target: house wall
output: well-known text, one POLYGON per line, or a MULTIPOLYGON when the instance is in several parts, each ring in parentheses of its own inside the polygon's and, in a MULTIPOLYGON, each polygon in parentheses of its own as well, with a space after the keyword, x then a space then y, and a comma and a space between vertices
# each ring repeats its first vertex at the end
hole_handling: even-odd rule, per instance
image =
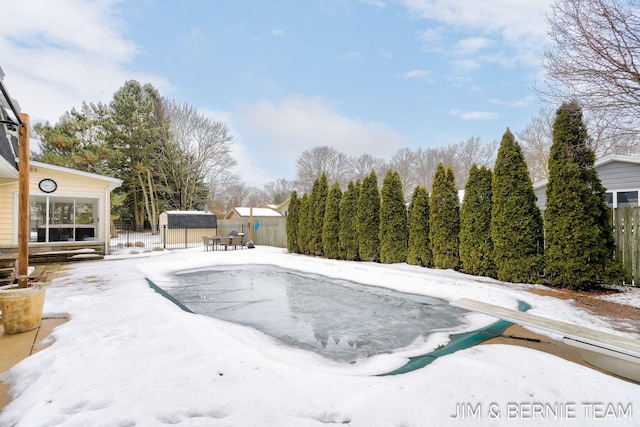
MULTIPOLYGON (((95 239, 102 242, 109 238, 110 208, 110 193, 109 186, 114 184, 106 180, 39 166, 30 167, 29 188, 30 196, 47 196, 38 187, 39 182, 45 178, 53 179, 57 184, 57 189, 48 195, 59 197, 63 196, 76 197, 90 197, 98 199, 98 210, 95 220, 98 235, 95 239)), ((0 252, 17 246, 18 200, 18 180, 0 180, 0 252)), ((39 243, 30 241, 30 252, 34 253, 39 251, 38 246, 49 248, 53 245, 62 245, 64 242, 39 243)))
POLYGON ((617 190, 640 189, 640 164, 621 162, 617 162, 613 162, 597 167, 598 174, 602 183, 607 190, 617 190))
MULTIPOLYGON (((620 161, 613 161, 596 167, 597 172, 602 184, 608 191, 631 190, 640 190, 640 164, 620 161)), ((546 185, 533 189, 537 199, 537 206, 543 211, 546 205, 546 185)))
POLYGON ((18 183, 17 179, 0 179, 0 245, 5 244, 12 244, 14 229, 13 223, 14 219, 14 193, 16 193, 18 188, 18 183))

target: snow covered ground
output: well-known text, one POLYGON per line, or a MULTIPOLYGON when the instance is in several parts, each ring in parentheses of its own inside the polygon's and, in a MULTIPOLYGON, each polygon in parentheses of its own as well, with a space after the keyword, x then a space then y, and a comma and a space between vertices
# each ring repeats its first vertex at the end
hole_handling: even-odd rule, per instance
MULTIPOLYGON (((408 356, 429 352, 447 339, 446 334, 434 334, 428 342, 395 355, 382 355, 354 364, 342 364, 281 344, 256 330, 204 316, 186 313, 151 289, 144 278, 170 286, 170 272, 210 265, 268 264, 451 300, 468 297, 516 309, 518 299, 531 304, 533 313, 613 332, 607 321, 562 300, 529 293, 526 285, 502 284, 487 278, 476 278, 451 271, 431 270, 402 264, 390 265, 336 261, 288 254, 282 248, 260 247, 250 250, 203 252, 202 248, 143 254, 72 264, 64 277, 53 281, 47 292, 44 315, 67 315, 70 321, 56 328, 50 336, 51 346, 19 363, 1 378, 12 384, 13 400, 0 415, 0 426, 303 426, 347 425, 356 426, 517 426, 521 425, 640 426, 640 386, 613 377, 551 355, 521 347, 502 345, 478 346, 443 357, 424 368, 404 375, 381 377, 374 376, 402 365, 408 356)), ((492 323, 496 319, 480 314, 471 314, 466 318, 468 330, 492 323)), ((640 294, 636 288, 619 297, 619 302, 639 306, 640 294)))

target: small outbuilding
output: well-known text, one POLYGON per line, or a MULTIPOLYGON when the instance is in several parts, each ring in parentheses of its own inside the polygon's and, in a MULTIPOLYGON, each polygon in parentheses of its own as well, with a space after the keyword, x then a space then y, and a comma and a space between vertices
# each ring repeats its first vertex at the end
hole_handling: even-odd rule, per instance
POLYGON ((217 235, 217 218, 215 214, 209 212, 197 211, 165 211, 159 215, 159 223, 162 240, 164 247, 180 244, 184 244, 193 243, 201 241, 202 236, 213 236, 217 235))

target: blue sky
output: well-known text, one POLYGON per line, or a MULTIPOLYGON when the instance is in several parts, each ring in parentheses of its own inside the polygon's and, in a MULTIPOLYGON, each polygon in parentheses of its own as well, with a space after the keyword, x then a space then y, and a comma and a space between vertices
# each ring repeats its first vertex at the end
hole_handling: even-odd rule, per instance
POLYGON ((203 113, 228 124, 234 136, 234 154, 239 162, 237 171, 246 184, 260 187, 267 181, 295 177, 295 161, 304 150, 325 144, 354 157, 366 153, 388 159, 402 147, 439 147, 479 136, 484 143, 499 140, 507 127, 518 133, 542 107, 531 88, 543 81, 539 58, 548 42, 546 20, 549 0, 290 0, 286 1, 128 0, 23 0, 3 4, 4 21, 0 29, 0 63, 5 73, 5 84, 32 121, 56 122, 62 113, 87 102, 109 102, 115 92, 129 79, 152 83, 164 97, 195 106, 203 113))

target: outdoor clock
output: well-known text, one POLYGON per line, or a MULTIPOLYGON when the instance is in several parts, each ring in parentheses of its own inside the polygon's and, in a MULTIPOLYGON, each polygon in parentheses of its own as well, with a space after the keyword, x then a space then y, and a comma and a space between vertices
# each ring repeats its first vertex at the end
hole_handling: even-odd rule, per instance
POLYGON ((41 191, 46 193, 50 193, 54 192, 57 188, 57 184, 54 180, 47 178, 48 179, 44 179, 39 182, 39 187, 41 191))

